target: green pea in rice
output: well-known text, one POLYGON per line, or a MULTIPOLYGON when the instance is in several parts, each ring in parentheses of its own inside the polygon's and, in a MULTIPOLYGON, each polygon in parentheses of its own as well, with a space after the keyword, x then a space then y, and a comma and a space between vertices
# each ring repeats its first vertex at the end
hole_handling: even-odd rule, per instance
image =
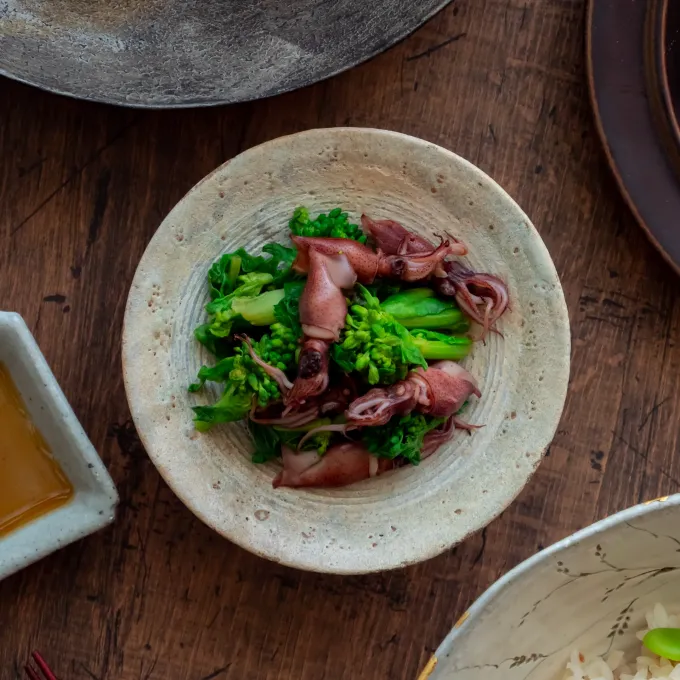
MULTIPOLYGON (((654 654, 642 646, 641 655, 634 660, 626 660, 623 651, 612 651, 606 657, 585 655, 577 650, 572 652, 570 661, 566 665, 567 671, 563 680, 648 680, 652 678, 664 678, 670 680, 680 680, 680 662, 674 662, 654 654)), ((646 615, 647 627, 636 634, 637 638, 641 641, 649 630, 657 628, 680 628, 680 615, 672 615, 659 602, 646 615)))

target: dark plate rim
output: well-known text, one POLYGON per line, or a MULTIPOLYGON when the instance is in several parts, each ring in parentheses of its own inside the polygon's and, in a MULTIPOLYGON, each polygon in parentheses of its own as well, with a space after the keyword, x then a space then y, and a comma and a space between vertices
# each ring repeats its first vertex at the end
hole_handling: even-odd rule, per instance
POLYGON ((644 37, 644 54, 649 101, 659 134, 664 142, 669 153, 669 159, 673 166, 677 176, 680 181, 680 130, 674 108, 669 78, 666 46, 667 42, 667 20, 670 0, 648 0, 647 13, 644 37))
MULTIPOLYGON (((615 159, 613 150, 610 143, 600 109, 595 80, 595 69, 593 53, 593 23, 596 4, 606 0, 588 0, 586 34, 586 65, 589 96, 594 115, 595 124, 609 165, 622 196, 639 224, 645 231, 649 239, 664 258, 676 272, 680 275, 680 257, 677 262, 658 239, 652 228, 647 224, 630 192, 629 188, 622 174, 622 170, 615 159)), ((659 146, 659 141, 656 137, 655 152, 664 155, 659 146)), ((643 49, 643 39, 640 43, 641 54, 640 59, 644 59, 643 49)), ((648 111, 650 119, 652 115, 651 110, 648 111)), ((680 185, 677 190, 680 194, 680 185)), ((655 125, 650 121, 650 125, 655 125)))
POLYGON ((332 68, 319 74, 308 82, 301 84, 292 84, 286 87, 274 87, 268 91, 255 96, 237 99, 221 99, 202 101, 163 102, 150 103, 130 102, 115 98, 111 98, 104 96, 99 92, 91 96, 71 90, 62 89, 42 84, 37 80, 20 77, 6 70, 0 65, 0 76, 55 94, 73 99, 117 106, 130 109, 153 110, 166 110, 204 108, 257 101, 287 93, 322 82, 362 64, 376 57, 399 44, 414 33, 426 23, 455 0, 442 0, 427 12, 411 26, 396 34, 384 44, 378 44, 375 48, 336 68, 332 68))
POLYGON ((668 16, 670 9, 670 0, 663 0, 663 5, 661 12, 661 20, 659 44, 657 46, 657 58, 660 64, 659 73, 662 83, 662 89, 665 106, 675 140, 680 148, 680 121, 677 116, 674 105, 671 85, 669 79, 668 56, 668 16))

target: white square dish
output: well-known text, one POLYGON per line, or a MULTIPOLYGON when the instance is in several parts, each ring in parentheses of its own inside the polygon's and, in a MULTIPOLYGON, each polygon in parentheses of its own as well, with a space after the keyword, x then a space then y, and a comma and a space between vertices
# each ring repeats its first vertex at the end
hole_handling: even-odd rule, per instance
POLYGON ((0 312, 0 362, 6 366, 23 400, 32 421, 44 438, 62 469, 74 487, 74 495, 68 503, 25 524, 0 539, 0 580, 66 545, 103 528, 114 520, 118 497, 114 484, 105 467, 76 417, 31 333, 20 315, 10 312, 0 312))

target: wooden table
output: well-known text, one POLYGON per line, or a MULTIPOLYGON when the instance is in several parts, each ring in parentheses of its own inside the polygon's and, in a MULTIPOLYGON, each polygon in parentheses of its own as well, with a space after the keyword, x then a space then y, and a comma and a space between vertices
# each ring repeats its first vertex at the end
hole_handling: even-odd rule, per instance
POLYGON ((590 114, 584 64, 584 2, 580 0, 458 0, 406 41, 375 60, 327 82, 271 100, 211 110, 159 112, 125 110, 64 99, 4 80, 0 82, 0 307, 22 313, 93 442, 111 471, 123 499, 115 525, 38 563, 0 584, 0 680, 16 679, 31 649, 40 648, 62 678, 104 680, 204 679, 336 680, 413 678, 465 608, 498 577, 531 554, 595 520, 637 502, 680 491, 680 283, 646 239, 619 196, 603 157, 590 114), (564 417, 544 463, 520 497, 497 521, 456 548, 420 566, 378 575, 344 578, 299 572, 261 560, 220 538, 191 515, 164 484, 139 443, 127 409, 120 369, 120 334, 126 295, 139 257, 162 218, 196 181, 243 149, 268 139, 313 127, 338 125, 387 127, 431 140, 463 155, 489 173, 516 198, 540 229, 562 277, 573 327, 573 374, 564 417))

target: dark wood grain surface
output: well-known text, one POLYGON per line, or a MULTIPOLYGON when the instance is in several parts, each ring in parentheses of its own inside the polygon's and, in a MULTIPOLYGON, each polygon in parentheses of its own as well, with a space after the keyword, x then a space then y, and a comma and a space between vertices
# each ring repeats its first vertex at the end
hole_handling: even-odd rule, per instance
POLYGON ((112 473, 123 500, 114 526, 62 551, 0 583, 0 680, 15 679, 31 648, 40 648, 63 679, 118 680, 202 679, 333 680, 413 678, 468 604, 500 575, 541 548, 602 517, 637 502, 680 490, 680 282, 646 239, 620 199, 601 152, 589 109, 584 60, 585 3, 577 0, 458 0, 405 42, 371 62, 330 81, 271 100, 225 108, 175 112, 137 112, 59 98, 6 80, 0 82, 0 307, 23 314, 85 428, 112 473), (562 276, 573 328, 573 373, 564 417, 547 457, 519 499, 494 523, 453 550, 418 567, 377 575, 345 578, 304 573, 265 562, 223 540, 195 519, 166 487, 145 454, 131 424, 121 379, 119 343, 127 289, 143 249, 165 214, 194 183, 226 159, 263 140, 312 127, 333 125, 381 126, 423 137, 456 151, 488 172, 518 200, 540 230, 562 276))

